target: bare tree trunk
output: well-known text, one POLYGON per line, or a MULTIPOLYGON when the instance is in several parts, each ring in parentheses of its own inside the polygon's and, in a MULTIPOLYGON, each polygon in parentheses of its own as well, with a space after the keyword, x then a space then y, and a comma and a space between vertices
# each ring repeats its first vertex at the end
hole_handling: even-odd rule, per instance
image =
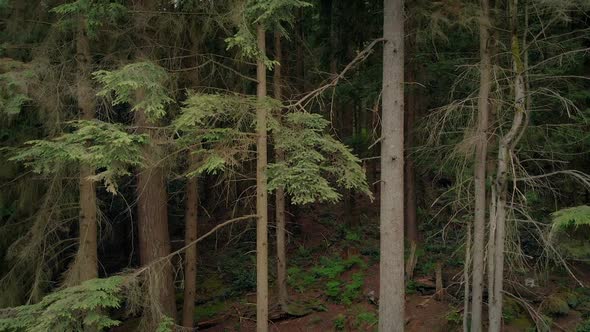
POLYGON ((497 174, 494 184, 495 199, 492 203, 495 208, 494 252, 490 251, 490 259, 493 259, 493 268, 490 272, 489 278, 494 278, 489 284, 493 287, 492 298, 490 302, 490 332, 501 332, 502 322, 504 255, 504 251, 506 232, 505 227, 506 223, 509 165, 514 148, 525 129, 526 107, 526 87, 524 77, 524 66, 518 33, 518 0, 511 0, 510 3, 512 60, 514 73, 514 109, 515 113, 510 130, 500 140, 499 144, 497 174))
MULTIPOLYGON (((282 311, 286 311, 288 299, 287 284, 286 259, 286 228, 285 197, 284 188, 280 187, 276 191, 276 201, 275 199, 276 210, 277 262, 277 278, 279 302, 282 311)), ((280 65, 274 67, 274 96, 278 101, 282 100, 282 59, 281 36, 280 32, 274 32, 275 59, 280 65)), ((277 162, 284 161, 284 152, 281 150, 276 150, 276 158, 277 162)))
POLYGON ((435 267, 435 285, 436 289, 435 298, 439 301, 440 301, 444 300, 445 296, 445 291, 443 283, 442 266, 442 261, 437 261, 435 267))
POLYGON ((478 100, 478 123, 476 135, 476 139, 477 143, 474 169, 475 205, 473 239, 472 297, 471 320, 471 331, 478 332, 482 330, 482 313, 484 265, 486 206, 486 172, 487 150, 487 135, 489 111, 489 99, 491 88, 491 58, 488 46, 490 35, 490 25, 489 0, 481 0, 480 35, 480 84, 478 100))
MULTIPOLYGON (((257 193, 256 208, 258 217, 257 220, 257 281, 257 332, 268 332, 268 232, 267 228, 268 224, 268 202, 266 169, 267 165, 267 110, 263 107, 258 107, 256 111, 257 131, 257 167, 256 172, 257 184, 256 188, 257 193)), ((266 83, 266 67, 261 57, 257 61, 257 78, 258 82, 257 91, 257 97, 261 99, 265 98, 267 94, 266 83)), ((264 55, 266 49, 265 34, 264 27, 260 24, 257 25, 257 43, 260 51, 264 55)))
MULTIPOLYGON (((93 165, 80 165, 80 183, 79 187, 80 211, 79 238, 79 246, 75 266, 77 270, 76 282, 80 282, 98 277, 97 240, 98 233, 97 220, 97 203, 95 182, 89 178, 95 175, 93 165)), ((86 20, 80 19, 77 32, 76 47, 76 58, 78 63, 77 86, 77 93, 78 105, 81 111, 81 119, 88 120, 94 119, 95 115, 95 104, 94 93, 91 84, 90 78, 92 70, 92 58, 86 28, 86 20)))
POLYGON ((471 265, 471 246, 472 244, 471 225, 467 223, 467 231, 465 245, 465 259, 463 275, 464 283, 464 301, 463 324, 463 332, 469 332, 469 310, 470 284, 469 280, 470 274, 469 270, 471 265))
MULTIPOLYGON (((189 328, 193 328, 194 324, 194 314, 196 294, 196 284, 198 249, 196 244, 185 250, 184 279, 183 310, 182 319, 182 326, 189 328)), ((185 230, 185 245, 194 242, 197 238, 198 232, 199 186, 199 180, 197 175, 188 179, 186 185, 185 230)), ((200 81, 198 66, 198 57, 200 40, 201 36, 198 34, 197 21, 193 19, 189 34, 189 38, 191 43, 190 52, 191 57, 187 59, 189 68, 195 68, 190 74, 189 81, 193 88, 197 87, 200 81)), ((192 150, 188 150, 188 172, 196 170, 198 161, 192 150)))
MULTIPOLYGON (((144 266, 169 255, 171 251, 168 227, 168 197, 166 183, 166 175, 164 169, 159 165, 162 157, 162 148, 156 143, 160 137, 156 128, 159 124, 148 121, 147 116, 143 110, 136 110, 134 119, 134 123, 140 133, 149 135, 151 144, 142 148, 142 155, 145 161, 146 167, 137 173, 137 222, 140 263, 144 266)), ((151 312, 145 314, 149 316, 149 328, 153 328, 162 314, 174 319, 177 315, 175 297, 173 266, 169 260, 165 260, 152 265, 149 283, 149 289, 152 302, 150 308, 151 312)), ((152 42, 157 42, 155 34, 145 22, 139 22, 139 34, 143 39, 135 57, 142 60, 149 59, 152 51, 152 42)), ((157 6, 157 0, 141 0, 134 3, 137 9, 146 13, 154 10, 157 6)), ((145 91, 136 91, 136 102, 145 98, 145 91)))
MULTIPOLYGON (((416 93, 414 89, 414 85, 406 85, 405 121, 404 125, 405 139, 404 146, 405 150, 404 177, 404 192, 405 204, 404 208, 405 224, 405 234, 410 244, 411 251, 406 264, 406 275, 409 280, 413 279, 414 270, 417 263, 417 248, 419 239, 417 218, 416 211, 416 195, 415 168, 411 151, 414 145, 414 135, 415 117, 417 106, 416 93)), ((410 83, 416 81, 416 67, 414 63, 410 63, 412 55, 415 55, 415 43, 411 34, 406 40, 406 55, 411 54, 405 57, 407 62, 405 72, 406 77, 405 81, 410 83)), ((410 30, 413 31, 413 24, 410 30)))
MULTIPOLYGON (((143 148, 143 156, 146 160, 147 166, 137 176, 138 214, 138 236, 141 265, 147 265, 158 259, 170 255, 170 244, 168 226, 166 178, 163 168, 157 165, 161 156, 159 147, 153 144, 143 148)), ((153 268, 158 271, 158 282, 155 302, 161 306, 164 314, 172 318, 176 318, 176 309, 173 270, 172 263, 166 260, 153 268)), ((139 132, 149 134, 152 142, 157 140, 157 132, 153 129, 153 124, 148 123, 145 113, 139 109, 135 117, 135 125, 139 128, 139 132)), ((143 98, 143 94, 139 93, 137 98, 143 98)))
POLYGON ((399 332, 404 331, 405 321, 404 316, 405 300, 404 269, 404 127, 404 0, 384 0, 384 19, 383 30, 385 42, 383 53, 383 85, 382 98, 383 110, 382 119, 381 152, 380 245, 381 256, 380 269, 379 330, 399 332))
MULTIPOLYGON (((182 323, 183 327, 192 328, 194 325, 194 316, 196 289, 197 257, 197 245, 195 244, 186 249, 185 253, 184 276, 184 297, 182 323)), ((199 202, 198 191, 198 177, 195 176, 187 180, 186 189, 185 228, 185 245, 196 241, 198 233, 198 206, 199 202)), ((194 170, 197 162, 196 156, 189 151, 189 170, 194 170)))

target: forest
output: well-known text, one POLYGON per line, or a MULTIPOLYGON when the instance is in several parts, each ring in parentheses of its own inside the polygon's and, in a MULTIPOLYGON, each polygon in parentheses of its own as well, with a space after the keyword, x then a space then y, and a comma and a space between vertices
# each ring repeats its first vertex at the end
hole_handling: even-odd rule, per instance
POLYGON ((0 332, 97 331, 352 331, 411 332, 590 331, 590 0, 0 0, 0 332))

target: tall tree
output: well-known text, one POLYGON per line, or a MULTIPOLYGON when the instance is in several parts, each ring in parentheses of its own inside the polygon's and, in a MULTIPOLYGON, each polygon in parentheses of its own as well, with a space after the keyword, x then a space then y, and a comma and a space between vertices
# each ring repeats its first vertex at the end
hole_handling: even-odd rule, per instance
POLYGON ((384 0, 384 13, 383 34, 385 41, 383 53, 383 73, 381 155, 380 249, 381 254, 380 269, 379 331, 403 331, 405 323, 404 314, 405 301, 404 270, 404 129, 404 0, 384 0))
POLYGON ((513 105, 514 113, 510 130, 499 140, 496 176, 493 183, 490 216, 490 239, 489 258, 492 262, 488 273, 490 292, 490 307, 489 332, 500 332, 502 327, 502 315, 503 287, 506 228, 506 223, 509 169, 514 148, 520 139, 526 126, 527 113, 526 106, 526 99, 525 70, 523 58, 523 50, 526 57, 526 49, 521 46, 518 28, 518 0, 510 0, 509 5, 511 40, 511 54, 514 74, 513 89, 514 100, 513 105))
MULTIPOLYGON (((79 244, 78 255, 76 262, 77 282, 83 281, 98 277, 97 244, 97 202, 95 182, 91 177, 94 175, 94 166, 81 164, 80 169, 80 211, 79 244)), ((86 120, 92 120, 95 116, 95 94, 90 80, 92 71, 92 59, 85 16, 80 16, 78 20, 78 24, 76 36, 76 57, 78 68, 76 87, 78 104, 81 114, 81 119, 86 120)))
POLYGON ((475 202, 472 255, 473 259, 472 278, 471 331, 476 332, 481 331, 482 313, 484 265, 486 206, 486 171, 488 130, 489 104, 489 99, 491 88, 491 56, 489 47, 490 31, 490 17, 489 0, 480 0, 481 5, 479 42, 480 46, 480 82, 478 100, 478 120, 476 132, 476 144, 474 170, 475 202))
MULTIPOLYGON (((194 314, 196 290, 197 260, 197 245, 194 244, 186 249, 184 267, 184 286, 182 324, 184 327, 191 328, 194 326, 194 314)), ((197 240, 198 229, 199 189, 199 179, 197 175, 189 177, 186 184, 185 229, 185 246, 197 240)), ((198 67, 198 61, 199 47, 202 36, 199 36, 198 21, 193 19, 189 25, 188 35, 190 43, 190 53, 187 59, 189 68, 194 68, 189 75, 189 84, 194 88, 198 86, 200 79, 198 67)), ((193 172, 198 166, 198 159, 193 150, 189 148, 188 153, 188 173, 193 172)), ((198 146, 200 142, 192 142, 198 146)))
MULTIPOLYGON (((141 265, 148 265, 170 254, 171 250, 168 226, 168 195, 166 185, 166 174, 161 161, 164 152, 162 147, 158 144, 160 133, 158 129, 160 125, 162 114, 155 116, 146 108, 137 107, 134 116, 134 123, 139 133, 147 134, 150 139, 150 144, 144 147, 142 152, 146 167, 137 173, 137 215, 139 250, 140 261, 141 265)), ((173 268, 171 263, 168 259, 158 262, 154 268, 157 274, 152 280, 156 289, 152 289, 155 303, 161 307, 162 313, 172 318, 176 318, 176 307, 173 268)), ((152 46, 156 37, 152 26, 149 21, 153 11, 157 9, 157 0, 141 0, 136 5, 137 24, 142 45, 138 48, 136 56, 139 61, 147 61, 154 56, 152 46)), ((146 88, 139 88, 135 93, 135 101, 140 105, 144 105, 154 98, 146 88)))
POLYGON ((257 34, 257 44, 260 55, 257 59, 257 96, 260 102, 256 110, 257 140, 257 158, 256 177, 257 181, 256 192, 257 234, 256 257, 257 265, 256 269, 257 279, 257 301, 256 305, 257 311, 257 332, 268 332, 268 219, 268 204, 267 181, 266 171, 267 165, 267 110, 261 103, 267 97, 266 78, 266 65, 264 62, 266 46, 264 26, 259 23, 256 28, 257 34))
MULTIPOLYGON (((184 285, 182 325, 188 328, 192 328, 194 324, 194 314, 196 290, 197 254, 197 245, 194 244, 186 249, 184 267, 184 285)), ((198 177, 194 176, 189 178, 186 184, 185 230, 185 246, 196 241, 198 232, 198 206, 199 202, 198 191, 198 177)), ((197 163, 197 157, 189 150, 189 171, 194 170, 197 163)))
POLYGON ((412 149, 414 146, 414 135, 415 121, 418 104, 417 95, 414 83, 416 79, 417 72, 416 59, 416 40, 417 32, 415 27, 416 23, 411 20, 414 15, 410 14, 409 24, 406 24, 406 30, 409 30, 405 42, 406 61, 405 72, 405 81, 409 83, 406 87, 406 95, 404 123, 404 133, 405 137, 404 146, 405 151, 404 168, 404 214, 405 234, 410 246, 410 251, 406 265, 405 273, 408 279, 412 279, 414 270, 417 262, 417 248, 419 237, 416 204, 416 193, 415 166, 412 154, 412 149))
MULTIPOLYGON (((287 282, 286 255, 286 205, 284 187, 279 187, 276 191, 275 203, 276 215, 276 229, 277 271, 278 299, 282 310, 286 312, 288 299, 287 282)), ((282 100, 282 55, 281 36, 280 32, 274 32, 274 38, 275 60, 280 63, 274 69, 274 98, 279 101, 282 100)), ((276 163, 283 162, 285 158, 284 151, 278 149, 276 152, 276 163)))

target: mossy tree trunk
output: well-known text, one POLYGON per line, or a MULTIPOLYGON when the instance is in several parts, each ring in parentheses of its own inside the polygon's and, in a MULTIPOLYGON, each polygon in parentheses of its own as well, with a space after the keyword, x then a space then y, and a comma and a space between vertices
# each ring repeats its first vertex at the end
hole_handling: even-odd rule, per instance
POLYGON ((489 286, 493 289, 489 290, 490 300, 489 332, 499 332, 502 328, 503 285, 506 231, 508 184, 509 169, 513 151, 526 127, 526 88, 524 76, 525 72, 522 49, 518 33, 518 0, 510 0, 509 5, 511 24, 511 51, 514 75, 514 114, 511 129, 499 140, 497 169, 492 191, 490 237, 493 240, 489 249, 489 259, 493 261, 488 272, 489 286))

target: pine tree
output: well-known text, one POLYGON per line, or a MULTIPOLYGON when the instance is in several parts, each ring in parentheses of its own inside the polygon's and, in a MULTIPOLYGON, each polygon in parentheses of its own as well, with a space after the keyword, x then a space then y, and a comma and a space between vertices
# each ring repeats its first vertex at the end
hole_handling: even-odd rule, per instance
POLYGON ((380 248, 380 264, 379 331, 403 331, 405 323, 404 313, 405 303, 404 268, 404 193, 403 186, 404 144, 404 134, 403 130, 404 118, 404 6, 403 0, 384 0, 384 16, 383 31, 385 42, 383 53, 383 82, 382 103, 383 107, 381 143, 381 163, 380 248))

